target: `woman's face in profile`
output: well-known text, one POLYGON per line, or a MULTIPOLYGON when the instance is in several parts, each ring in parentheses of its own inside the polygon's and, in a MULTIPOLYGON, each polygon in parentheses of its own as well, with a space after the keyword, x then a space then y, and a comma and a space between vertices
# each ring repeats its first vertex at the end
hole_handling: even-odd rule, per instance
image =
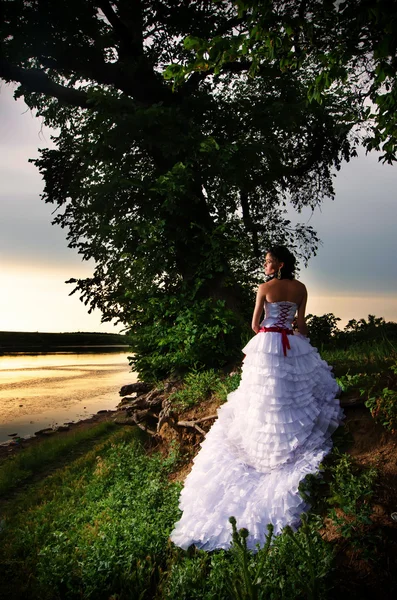
POLYGON ((269 253, 267 253, 265 258, 264 265, 264 271, 266 276, 270 275, 274 273, 278 270, 279 262, 276 258, 269 253))

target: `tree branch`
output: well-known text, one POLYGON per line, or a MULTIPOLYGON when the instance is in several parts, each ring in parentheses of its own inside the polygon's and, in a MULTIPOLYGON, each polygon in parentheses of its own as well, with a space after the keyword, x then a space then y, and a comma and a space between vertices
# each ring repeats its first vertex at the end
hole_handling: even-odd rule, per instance
POLYGON ((128 6, 128 10, 132 10, 133 16, 132 21, 134 26, 131 30, 112 8, 111 3, 107 0, 99 0, 98 5, 110 23, 120 42, 120 57, 126 54, 135 58, 142 57, 144 53, 143 48, 142 19, 140 7, 140 3, 135 0, 128 6))
POLYGON ((254 223, 251 217, 249 203, 249 198, 247 193, 241 190, 240 193, 240 198, 242 210, 243 222, 247 232, 251 233, 252 237, 252 241, 254 253, 257 258, 261 257, 260 256, 257 231, 254 223))
POLYGON ((302 176, 314 166, 319 160, 322 156, 322 152, 325 142, 324 137, 321 131, 317 129, 312 137, 312 141, 314 138, 314 142, 312 145, 310 153, 304 162, 295 166, 291 166, 283 165, 283 176, 302 176))
POLYGON ((88 98, 87 93, 83 91, 61 85, 51 80, 49 76, 43 71, 39 69, 27 69, 12 65, 3 59, 0 59, 0 77, 7 82, 18 82, 25 86, 31 92, 43 93, 53 97, 68 105, 75 106, 86 109, 91 107, 88 98))

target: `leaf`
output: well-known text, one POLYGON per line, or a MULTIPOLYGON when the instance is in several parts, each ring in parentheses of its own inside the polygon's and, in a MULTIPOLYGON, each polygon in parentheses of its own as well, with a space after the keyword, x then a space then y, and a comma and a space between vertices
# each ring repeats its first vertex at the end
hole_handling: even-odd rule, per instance
POLYGON ((194 36, 187 36, 184 40, 183 44, 186 50, 195 50, 197 51, 202 50, 207 48, 207 45, 204 39, 194 36))

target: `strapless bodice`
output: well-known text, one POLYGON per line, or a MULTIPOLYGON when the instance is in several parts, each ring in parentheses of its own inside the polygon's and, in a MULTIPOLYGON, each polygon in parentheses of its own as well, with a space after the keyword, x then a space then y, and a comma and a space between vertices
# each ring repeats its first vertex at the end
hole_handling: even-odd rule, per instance
POLYGON ((292 322, 295 316, 297 308, 297 304, 288 301, 272 302, 265 302, 264 305, 265 313, 265 317, 261 325, 263 327, 278 327, 290 329, 292 328, 292 322))

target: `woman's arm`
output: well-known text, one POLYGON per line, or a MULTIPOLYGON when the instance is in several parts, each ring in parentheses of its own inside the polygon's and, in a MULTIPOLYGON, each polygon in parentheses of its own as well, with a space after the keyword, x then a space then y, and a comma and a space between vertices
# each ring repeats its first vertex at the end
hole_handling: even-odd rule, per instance
POLYGON ((252 323, 251 327, 255 333, 258 333, 260 327, 259 322, 263 311, 264 303, 266 296, 266 283, 259 285, 257 293, 255 306, 252 319, 252 323))
POLYGON ((305 315, 307 299, 307 291, 305 287, 304 294, 304 295, 300 304, 299 303, 297 318, 297 325, 299 333, 305 336, 309 335, 308 334, 308 329, 305 320, 305 315))

